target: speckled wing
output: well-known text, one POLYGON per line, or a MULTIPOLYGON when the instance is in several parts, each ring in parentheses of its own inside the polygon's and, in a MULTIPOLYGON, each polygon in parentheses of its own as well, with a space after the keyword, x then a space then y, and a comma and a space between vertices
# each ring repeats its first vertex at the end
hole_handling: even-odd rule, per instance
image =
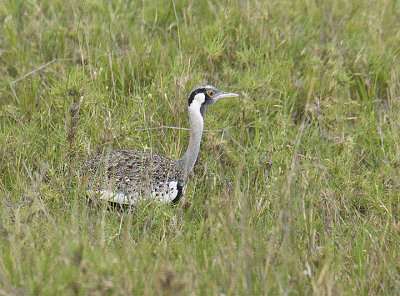
POLYGON ((110 201, 125 204, 131 204, 136 202, 141 199, 151 198, 157 201, 164 202, 171 202, 176 203, 182 197, 185 185, 183 175, 176 161, 158 154, 147 152, 142 152, 126 150, 112 152, 105 155, 94 158, 87 163, 84 168, 85 174, 88 178, 88 192, 93 199, 96 195, 101 199, 106 199, 110 201))

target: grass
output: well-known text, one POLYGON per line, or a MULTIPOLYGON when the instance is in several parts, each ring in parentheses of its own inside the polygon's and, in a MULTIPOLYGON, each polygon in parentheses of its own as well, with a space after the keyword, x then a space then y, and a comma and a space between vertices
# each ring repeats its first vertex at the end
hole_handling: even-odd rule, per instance
POLYGON ((143 295, 400 295, 400 94, 399 31, 400 7, 398 1, 220 1, 216 3, 190 0, 152 1, 16 1, 4 0, 0 6, 0 102, 0 295, 96 295, 100 294, 143 295), (213 131, 205 132, 199 158, 187 192, 189 207, 164 205, 140 204, 130 214, 91 208, 84 199, 84 185, 75 172, 86 159, 109 149, 149 149, 178 159, 188 143, 188 131, 175 129, 148 129, 163 126, 188 127, 186 97, 191 88, 201 82, 208 82, 224 90, 241 93, 241 99, 221 101, 206 112, 205 127, 213 131))

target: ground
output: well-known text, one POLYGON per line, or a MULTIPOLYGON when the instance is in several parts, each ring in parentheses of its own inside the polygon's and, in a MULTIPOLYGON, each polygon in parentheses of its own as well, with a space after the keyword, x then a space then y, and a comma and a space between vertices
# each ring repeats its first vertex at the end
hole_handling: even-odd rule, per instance
POLYGON ((192 1, 66 1, 3 0, 0 9, 2 31, 0 38, 0 294, 5 295, 312 295, 400 295, 400 64, 399 59, 400 21, 400 3, 396 1, 192 1), (223 90, 240 93, 240 98, 220 101, 206 112, 204 136, 198 162, 188 188, 186 202, 176 206, 141 203, 128 213, 88 203, 85 197, 85 183, 77 173, 81 164, 91 157, 112 149, 149 150, 175 158, 182 156, 188 141, 188 130, 164 127, 188 127, 187 94, 198 83, 210 83, 223 90))

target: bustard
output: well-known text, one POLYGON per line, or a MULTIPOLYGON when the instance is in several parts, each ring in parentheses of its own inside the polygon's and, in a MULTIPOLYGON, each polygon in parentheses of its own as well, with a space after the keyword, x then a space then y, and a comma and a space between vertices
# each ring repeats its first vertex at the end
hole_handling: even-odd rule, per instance
POLYGON ((143 152, 128 150, 114 151, 90 160, 85 166, 85 170, 88 174, 88 194, 92 199, 97 197, 107 201, 126 205, 133 204, 139 200, 150 198, 160 202, 168 202, 177 203, 184 194, 188 176, 195 164, 198 156, 203 130, 205 111, 214 103, 223 98, 239 97, 238 94, 222 91, 211 85, 200 85, 192 89, 188 98, 188 109, 190 125, 190 137, 188 146, 186 151, 180 159, 174 160, 162 155, 150 152, 143 152))

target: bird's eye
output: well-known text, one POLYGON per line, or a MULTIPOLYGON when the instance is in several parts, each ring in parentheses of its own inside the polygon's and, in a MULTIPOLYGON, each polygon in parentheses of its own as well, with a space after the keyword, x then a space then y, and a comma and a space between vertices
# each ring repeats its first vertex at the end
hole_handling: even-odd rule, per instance
POLYGON ((210 97, 214 96, 215 92, 214 90, 208 90, 207 93, 210 97))

